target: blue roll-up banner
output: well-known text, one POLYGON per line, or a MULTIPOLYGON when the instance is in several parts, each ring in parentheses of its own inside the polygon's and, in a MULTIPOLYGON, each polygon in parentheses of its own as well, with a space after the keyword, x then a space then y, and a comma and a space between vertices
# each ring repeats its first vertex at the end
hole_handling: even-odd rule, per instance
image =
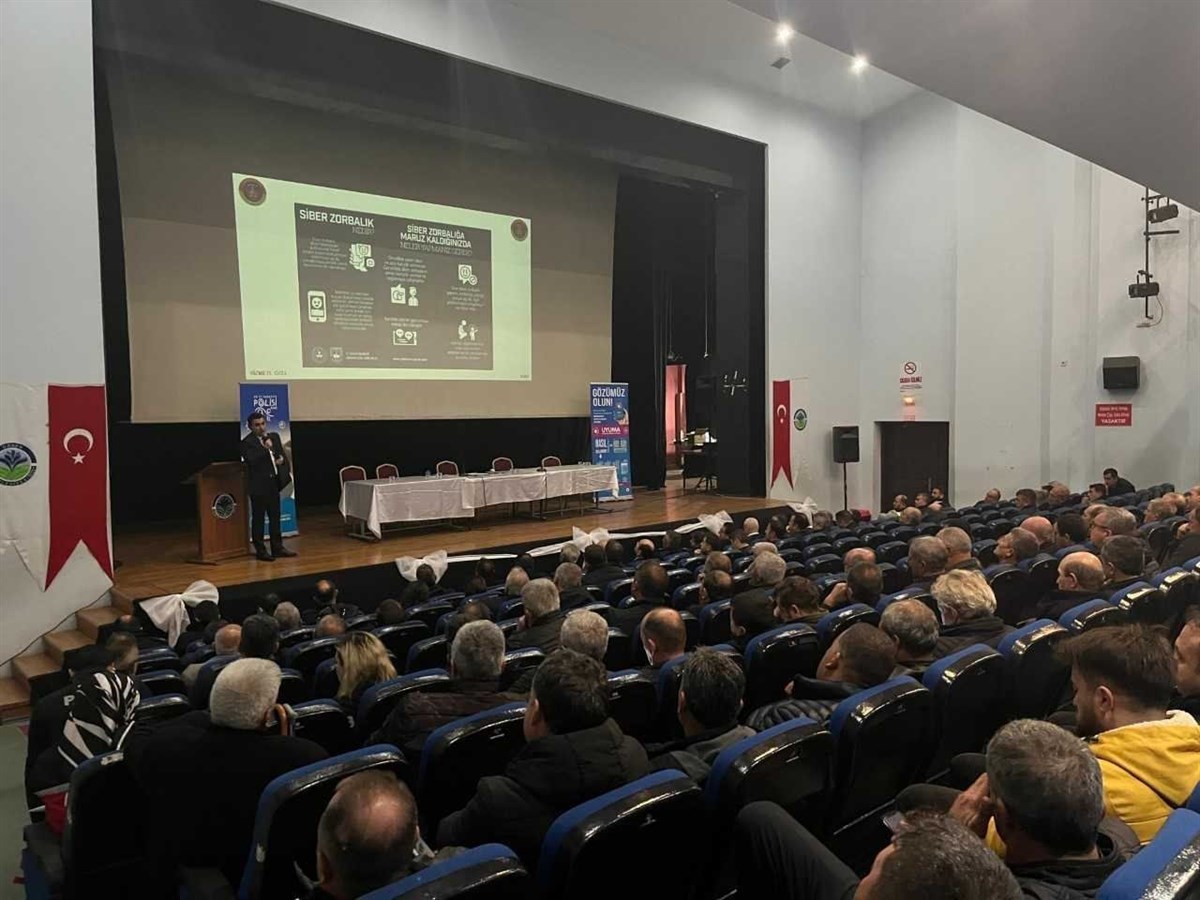
MULTIPOLYGON (((266 416, 268 433, 278 433, 286 456, 292 461, 292 439, 290 427, 289 389, 287 384, 241 383, 239 387, 241 423, 241 437, 245 438, 250 431, 246 420, 252 412, 260 412, 266 416)), ((293 465, 291 482, 281 494, 281 529, 284 536, 298 535, 295 495, 296 475, 293 465)))
POLYGON ((597 497, 601 502, 632 499, 631 474, 629 442, 629 385, 625 383, 590 383, 591 409, 592 463, 598 465, 612 465, 616 467, 619 489, 615 495, 610 491, 598 492, 597 497))

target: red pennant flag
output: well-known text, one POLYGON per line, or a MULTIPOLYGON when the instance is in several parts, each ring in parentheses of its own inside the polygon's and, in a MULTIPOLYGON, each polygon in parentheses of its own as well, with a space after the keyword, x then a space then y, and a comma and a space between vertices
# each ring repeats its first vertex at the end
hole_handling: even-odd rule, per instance
POLYGON ((773 381, 773 450, 771 481, 773 485, 779 473, 784 473, 789 485, 794 487, 791 466, 790 433, 790 382, 786 380, 773 381))
POLYGON ((50 385, 48 389, 48 430, 50 539, 45 586, 47 590, 80 541, 84 543, 105 573, 111 578, 113 574, 108 529, 108 481, 107 426, 105 391, 104 386, 72 386, 50 385))

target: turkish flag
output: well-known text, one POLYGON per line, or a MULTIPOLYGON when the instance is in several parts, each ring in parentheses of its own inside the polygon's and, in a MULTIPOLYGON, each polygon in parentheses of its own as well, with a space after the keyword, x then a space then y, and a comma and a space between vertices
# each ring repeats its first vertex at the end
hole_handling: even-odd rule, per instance
POLYGON ((781 473, 785 475, 789 485, 794 487, 791 465, 790 427, 791 423, 790 410, 790 382, 786 380, 775 380, 773 384, 773 450, 771 484, 775 482, 777 475, 781 473))
POLYGON ((82 540, 104 572, 111 578, 113 574, 108 527, 108 472, 106 400, 104 386, 73 386, 49 385, 47 398, 49 426, 48 431, 50 539, 45 585, 46 590, 82 540))

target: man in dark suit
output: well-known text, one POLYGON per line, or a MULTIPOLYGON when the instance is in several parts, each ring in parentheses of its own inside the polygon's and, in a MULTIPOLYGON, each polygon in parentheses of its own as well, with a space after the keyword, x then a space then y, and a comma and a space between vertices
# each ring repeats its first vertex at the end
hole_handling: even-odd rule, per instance
POLYGON ((247 418, 250 432, 241 442, 241 454, 247 468, 247 483, 251 514, 253 544, 259 560, 272 561, 277 557, 294 557, 297 553, 283 546, 280 517, 280 493, 291 481, 290 464, 283 448, 283 443, 278 433, 268 433, 266 416, 257 410, 247 418), (271 548, 269 553, 264 543, 264 515, 269 521, 271 548))

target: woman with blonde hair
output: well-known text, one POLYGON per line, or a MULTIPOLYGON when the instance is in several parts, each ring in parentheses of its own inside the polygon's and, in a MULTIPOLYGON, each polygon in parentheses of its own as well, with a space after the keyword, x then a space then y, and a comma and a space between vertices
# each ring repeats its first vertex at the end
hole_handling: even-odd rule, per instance
POLYGON ((352 714, 356 711, 359 701, 366 690, 375 684, 395 677, 396 673, 386 648, 376 636, 366 631, 351 631, 337 647, 335 667, 338 675, 339 685, 336 699, 352 714))

